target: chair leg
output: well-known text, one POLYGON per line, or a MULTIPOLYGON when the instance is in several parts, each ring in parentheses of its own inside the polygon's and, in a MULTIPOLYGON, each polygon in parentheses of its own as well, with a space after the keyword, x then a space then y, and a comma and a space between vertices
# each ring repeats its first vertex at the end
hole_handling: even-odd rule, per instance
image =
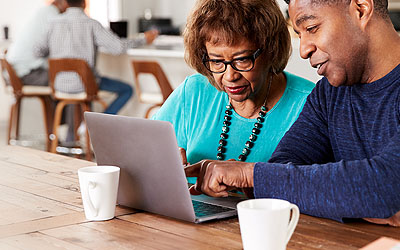
MULTIPOLYGON (((92 156, 91 147, 90 139, 87 126, 86 127, 86 132, 85 130, 86 136, 86 158, 89 162, 90 161, 92 160, 92 156)), ((81 104, 82 110, 82 114, 81 112, 82 116, 84 112, 87 111, 91 111, 90 107, 90 103, 83 103, 81 104)), ((86 124, 86 121, 85 122, 86 124)))
POLYGON ((17 98, 16 103, 15 110, 15 114, 14 118, 15 122, 15 139, 18 140, 19 138, 20 119, 21 108, 21 104, 22 100, 21 98, 17 98))
POLYGON ((148 108, 145 114, 145 118, 148 119, 151 111, 155 108, 161 106, 161 104, 156 104, 148 108))
POLYGON ((78 133, 78 129, 80 125, 82 118, 81 120, 81 115, 82 111, 80 110, 82 110, 80 105, 75 105, 74 118, 74 135, 75 141, 79 141, 80 138, 78 133))
POLYGON ((50 136, 52 133, 53 113, 54 110, 52 101, 49 96, 42 96, 38 98, 41 100, 42 104, 44 123, 46 134, 46 150, 49 151, 51 146, 50 136))
POLYGON ((51 145, 50 152, 55 153, 56 153, 56 149, 58 144, 58 128, 61 122, 62 112, 66 104, 68 104, 67 102, 61 101, 57 104, 54 117, 53 130, 52 128, 51 145))
POLYGON ((47 130, 50 135, 52 133, 54 118, 55 107, 55 103, 51 96, 45 96, 44 100, 45 100, 46 108, 46 112, 47 130))
POLYGON ((103 100, 99 98, 95 99, 102 105, 104 111, 105 110, 106 110, 108 106, 108 104, 103 100))
POLYGON ((15 118, 16 106, 17 106, 16 101, 17 103, 16 99, 15 102, 11 105, 10 112, 9 122, 8 133, 8 137, 7 144, 9 145, 10 143, 12 131, 15 118))

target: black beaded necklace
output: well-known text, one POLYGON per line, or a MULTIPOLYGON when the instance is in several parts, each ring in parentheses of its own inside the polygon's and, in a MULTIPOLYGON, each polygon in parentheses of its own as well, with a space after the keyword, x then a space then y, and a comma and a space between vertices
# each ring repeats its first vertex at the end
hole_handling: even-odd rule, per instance
MULTIPOLYGON (((260 132, 263 125, 262 125, 265 120, 265 117, 268 110, 267 107, 267 102, 271 84, 272 80, 272 75, 269 82, 266 98, 263 104, 259 113, 258 114, 257 121, 254 125, 252 132, 248 140, 245 144, 245 146, 238 158, 239 161, 245 161, 247 157, 250 153, 253 147, 258 135, 260 132)), ((231 116, 233 112, 232 110, 233 108, 230 102, 226 107, 224 119, 223 123, 222 132, 220 135, 219 145, 217 149, 218 153, 217 154, 217 160, 225 160, 225 155, 228 136, 229 128, 230 124, 231 126, 231 121, 232 117, 231 116)))

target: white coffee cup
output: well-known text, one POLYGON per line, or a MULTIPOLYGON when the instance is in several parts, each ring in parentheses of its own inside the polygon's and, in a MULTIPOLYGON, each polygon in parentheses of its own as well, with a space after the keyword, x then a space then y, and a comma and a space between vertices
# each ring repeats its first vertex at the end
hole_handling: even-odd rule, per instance
POLYGON ((115 215, 115 211, 119 180, 120 168, 115 166, 92 166, 90 167, 85 167, 78 170, 79 181, 80 185, 82 200, 84 207, 85 215, 88 220, 97 221, 107 220, 112 219, 115 215))
POLYGON ((284 250, 293 233, 298 222, 300 213, 297 206, 288 202, 288 201, 277 199, 248 199, 237 204, 238 215, 243 246, 244 250, 266 249, 271 250, 284 250))

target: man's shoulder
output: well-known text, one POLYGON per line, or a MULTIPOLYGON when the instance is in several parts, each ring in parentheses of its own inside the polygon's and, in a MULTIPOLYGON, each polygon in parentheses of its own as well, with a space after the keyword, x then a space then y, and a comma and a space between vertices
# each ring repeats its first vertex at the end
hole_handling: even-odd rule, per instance
POLYGON ((59 12, 57 8, 52 5, 48 5, 50 6, 43 6, 38 9, 37 10, 30 18, 24 27, 28 27, 25 29, 30 29, 34 28, 38 26, 43 26, 47 25, 49 21, 58 16, 59 16, 59 12))
POLYGON ((57 21, 61 22, 66 21, 84 22, 87 23, 93 23, 101 25, 100 22, 88 16, 84 11, 80 11, 79 9, 75 8, 74 9, 67 11, 54 17, 53 20, 53 21, 57 22, 57 21))

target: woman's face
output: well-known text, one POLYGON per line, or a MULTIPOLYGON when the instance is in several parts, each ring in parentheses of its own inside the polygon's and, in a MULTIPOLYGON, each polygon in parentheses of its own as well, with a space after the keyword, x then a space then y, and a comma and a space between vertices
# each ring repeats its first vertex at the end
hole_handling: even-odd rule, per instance
MULTIPOLYGON (((266 86, 266 83, 268 75, 268 66, 260 59, 262 56, 261 54, 255 61, 253 69, 247 72, 243 72, 237 71, 230 66, 232 65, 227 65, 226 71, 222 73, 213 73, 213 76, 218 86, 226 92, 232 101, 239 102, 243 102, 249 100, 253 101, 257 100, 260 89, 266 86)), ((253 44, 246 40, 241 40, 243 41, 234 46, 228 46, 225 44, 213 44, 207 41, 205 45, 209 59, 216 60, 230 61, 242 57, 250 56, 258 49, 253 44)))

